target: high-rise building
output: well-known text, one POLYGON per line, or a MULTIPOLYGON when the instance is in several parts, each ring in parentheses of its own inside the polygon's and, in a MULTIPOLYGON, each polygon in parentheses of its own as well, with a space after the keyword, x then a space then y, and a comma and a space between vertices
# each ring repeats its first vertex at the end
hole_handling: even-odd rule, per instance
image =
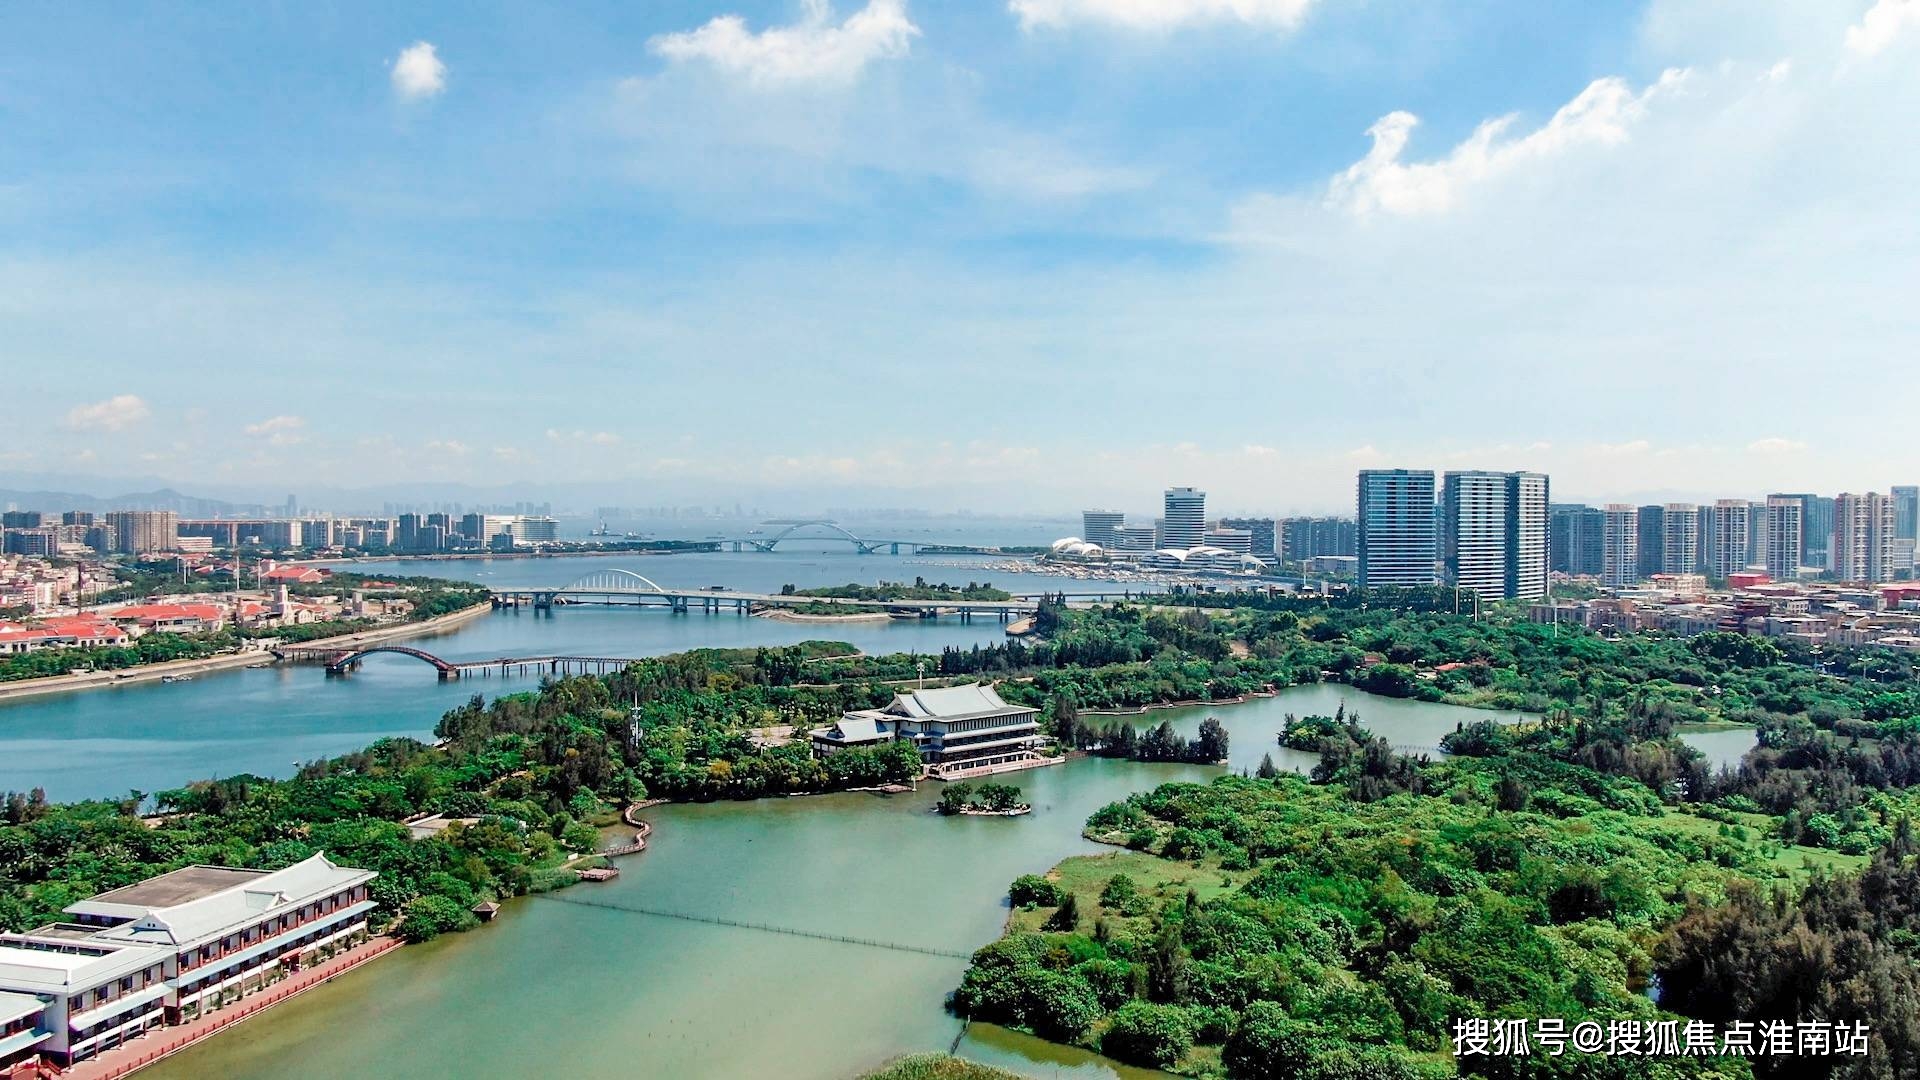
POLYGON ((1813 495, 1807 497, 1803 514, 1803 565, 1829 569, 1832 563, 1832 547, 1834 528, 1835 498, 1813 495))
POLYGON ((398 515, 397 527, 392 546, 403 551, 414 551, 419 549, 419 532, 422 525, 422 518, 418 513, 409 512, 398 515))
POLYGON ((1297 561, 1324 556, 1353 556, 1357 554, 1357 526, 1354 519, 1341 517, 1320 517, 1316 518, 1290 518, 1280 524, 1281 535, 1278 539, 1278 553, 1287 559, 1297 561))
POLYGON ((1164 531, 1160 547, 1171 549, 1188 549, 1202 545, 1206 529, 1205 492, 1191 487, 1173 487, 1164 491, 1164 531))
POLYGON ((1203 545, 1241 554, 1252 554, 1254 542, 1251 531, 1244 529, 1228 527, 1208 529, 1203 536, 1203 545))
POLYGON ((1508 572, 1508 474, 1482 471, 1449 471, 1443 475, 1439 541, 1446 583, 1459 588, 1471 589, 1487 600, 1504 597, 1508 572))
POLYGON ((539 515, 522 515, 513 517, 510 530, 514 544, 541 543, 550 543, 559 540, 559 526, 557 520, 549 516, 539 515))
POLYGON ((1509 598, 1527 600, 1544 598, 1548 593, 1550 533, 1549 512, 1550 501, 1549 478, 1542 473, 1518 472, 1509 475, 1508 514, 1508 574, 1505 593, 1509 598))
POLYGON ((1604 516, 1602 510, 1582 504, 1556 504, 1550 507, 1550 569, 1564 574, 1597 576, 1602 572, 1604 516))
POLYGON ((1724 580, 1727 576, 1744 570, 1749 563, 1749 541, 1751 518, 1751 506, 1745 499, 1721 499, 1710 508, 1705 520, 1709 528, 1704 544, 1706 551, 1706 572, 1710 578, 1724 580))
POLYGON ((1110 550, 1117 552, 1142 554, 1154 551, 1158 533, 1153 525, 1128 525, 1122 524, 1113 529, 1113 539, 1110 550))
POLYGON ((1117 511, 1091 509, 1082 511, 1083 527, 1081 535, 1083 540, 1111 550, 1115 545, 1115 530, 1124 523, 1124 513, 1117 511))
POLYGON ((1779 493, 1769 496, 1769 505, 1775 500, 1791 500, 1797 504, 1800 536, 1798 552, 1794 553, 1792 561, 1796 570, 1802 566, 1827 566, 1826 556, 1831 528, 1832 501, 1810 493, 1779 493))
POLYGON ((1666 504, 1662 512, 1663 527, 1661 541, 1663 551, 1661 572, 1672 574, 1695 574, 1700 572, 1700 508, 1692 504, 1666 504))
POLYGON ((1361 587, 1431 585, 1436 583, 1435 476, 1431 470, 1363 470, 1357 480, 1357 532, 1358 580, 1361 587))
POLYGON ((1895 485, 1891 489, 1895 520, 1895 536, 1899 539, 1920 539, 1920 485, 1895 485))
POLYGON ((1631 504, 1614 503, 1604 507, 1602 583, 1608 586, 1623 587, 1638 581, 1638 508, 1631 504))
POLYGON ((1655 574, 1668 572, 1665 563, 1665 509, 1663 505, 1644 505, 1638 508, 1638 556, 1637 575, 1640 580, 1646 580, 1655 574))
POLYGON ((1765 501, 1757 502, 1750 501, 1748 517, 1748 538, 1747 561, 1749 566, 1764 566, 1767 560, 1767 538, 1771 522, 1765 501))
POLYGON ((1896 507, 1893 498, 1870 492, 1863 495, 1844 493, 1835 497, 1832 574, 1841 581, 1878 582, 1892 580, 1896 571, 1896 507))
POLYGON ((70 510, 62 513, 62 525, 87 527, 95 524, 95 515, 89 511, 70 510))
POLYGON ((33 511, 10 510, 0 513, 0 528, 7 529, 37 529, 42 527, 44 523, 44 516, 41 512, 33 511))
POLYGON ((1276 558, 1280 553, 1277 522, 1271 518, 1226 518, 1219 523, 1223 528, 1247 530, 1251 537, 1250 553, 1264 560, 1276 558))
POLYGON ((4 530, 4 543, 0 547, 7 554, 49 558, 59 554, 59 535, 57 529, 48 527, 14 528, 4 530))
POLYGON ((1802 562, 1804 527, 1804 497, 1797 495, 1770 495, 1765 505, 1767 524, 1764 561, 1769 576, 1775 581, 1792 581, 1797 579, 1802 562))
POLYGON ((461 519, 459 530, 459 535, 470 541, 483 541, 487 539, 485 516, 479 513, 466 513, 461 519))
POLYGON ((112 535, 112 549, 116 552, 134 554, 175 550, 178 539, 178 516, 172 511, 139 510, 110 512, 106 516, 106 525, 112 535))

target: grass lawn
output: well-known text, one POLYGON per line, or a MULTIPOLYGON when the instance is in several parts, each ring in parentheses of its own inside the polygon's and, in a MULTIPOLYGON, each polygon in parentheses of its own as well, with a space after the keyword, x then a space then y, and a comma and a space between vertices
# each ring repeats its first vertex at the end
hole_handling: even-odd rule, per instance
POLYGON ((1016 1074, 942 1054, 924 1054, 901 1059, 865 1076, 860 1080, 1021 1080, 1016 1074))
MULTIPOLYGON (((1815 872, 1856 871, 1865 867, 1871 859, 1865 855, 1851 855, 1832 850, 1801 845, 1781 845, 1774 841, 1767 843, 1770 863, 1780 876, 1797 880, 1803 879, 1815 872)), ((1649 829, 1706 836, 1716 836, 1723 822, 1680 810, 1672 810, 1662 817, 1646 820, 1649 829)), ((1778 825, 1777 819, 1759 813, 1736 813, 1729 815, 1758 843, 1774 835, 1778 825)))
MULTIPOLYGON (((1249 871, 1222 871, 1212 856, 1199 866, 1138 851, 1119 851, 1094 855, 1069 857, 1046 875, 1048 879, 1074 895, 1083 926, 1099 915, 1113 920, 1126 917, 1119 912, 1102 910, 1099 899, 1109 880, 1118 874, 1131 878, 1146 902, 1139 906, 1143 912, 1158 910, 1163 900, 1183 898, 1190 888, 1197 893, 1202 903, 1233 889, 1249 876, 1249 871)), ((1026 910, 1015 908, 1008 923, 1010 931, 1038 931, 1056 909, 1049 906, 1026 910)))

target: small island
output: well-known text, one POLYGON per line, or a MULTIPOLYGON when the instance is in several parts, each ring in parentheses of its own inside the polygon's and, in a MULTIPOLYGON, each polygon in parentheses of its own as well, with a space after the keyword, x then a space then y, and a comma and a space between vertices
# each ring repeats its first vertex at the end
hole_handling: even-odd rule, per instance
POLYGON ((1031 805, 1020 801, 1021 789, 1017 786, 988 782, 976 786, 963 782, 950 785, 943 792, 935 811, 945 816, 990 816, 1005 817, 1020 816, 1032 813, 1031 805))

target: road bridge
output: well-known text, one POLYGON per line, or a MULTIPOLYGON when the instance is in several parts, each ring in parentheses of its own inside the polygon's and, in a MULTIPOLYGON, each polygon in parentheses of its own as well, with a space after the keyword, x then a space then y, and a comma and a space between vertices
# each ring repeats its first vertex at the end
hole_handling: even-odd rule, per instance
POLYGON ((288 647, 273 650, 273 655, 281 661, 293 663, 324 663, 329 675, 344 675, 357 668, 367 656, 384 653, 403 655, 431 665, 442 681, 474 676, 543 674, 566 675, 602 674, 620 670, 634 662, 633 658, 553 655, 502 657, 473 660, 450 661, 418 649, 401 646, 374 646, 356 649, 313 647, 288 647))
POLYGON ((932 618, 956 613, 966 622, 984 614, 1005 621, 1038 611, 1040 594, 997 600, 931 600, 917 599, 874 600, 749 592, 716 587, 704 589, 678 589, 662 585, 626 568, 601 569, 565 585, 547 588, 510 588, 491 590, 495 608, 531 607, 537 611, 578 604, 614 606, 663 607, 677 613, 688 613, 696 609, 709 613, 729 611, 746 616, 760 610, 812 606, 843 608, 850 612, 882 612, 908 617, 932 618))
POLYGON ((723 539, 717 542, 730 546, 734 552, 750 551, 772 553, 780 543, 805 530, 812 530, 807 538, 849 543, 861 554, 874 554, 884 549, 891 555, 911 554, 923 547, 942 547, 951 545, 928 541, 862 538, 830 519, 763 522, 769 526, 782 526, 779 532, 765 536, 753 536, 723 539))

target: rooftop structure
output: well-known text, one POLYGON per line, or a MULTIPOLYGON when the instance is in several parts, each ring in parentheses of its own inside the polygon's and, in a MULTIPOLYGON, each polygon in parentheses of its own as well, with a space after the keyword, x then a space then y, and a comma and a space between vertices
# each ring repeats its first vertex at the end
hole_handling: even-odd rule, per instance
POLYGON ((813 734, 815 749, 829 754, 853 747, 877 745, 896 738, 912 740, 931 776, 944 778, 1047 762, 1037 751, 1045 739, 1039 734, 1038 709, 1006 703, 990 685, 975 684, 941 688, 927 688, 899 694, 882 709, 849 711, 834 725, 813 734))
POLYGON ((319 854, 275 871, 193 865, 66 906, 71 921, 0 936, 0 1015, 18 1012, 30 998, 38 1008, 0 1023, 18 1029, 0 1041, 0 1069, 38 1055, 68 1066, 154 1027, 180 1023, 198 1014, 203 1003, 259 989, 319 950, 365 937, 367 914, 376 906, 367 893, 375 872, 339 866, 319 854))

